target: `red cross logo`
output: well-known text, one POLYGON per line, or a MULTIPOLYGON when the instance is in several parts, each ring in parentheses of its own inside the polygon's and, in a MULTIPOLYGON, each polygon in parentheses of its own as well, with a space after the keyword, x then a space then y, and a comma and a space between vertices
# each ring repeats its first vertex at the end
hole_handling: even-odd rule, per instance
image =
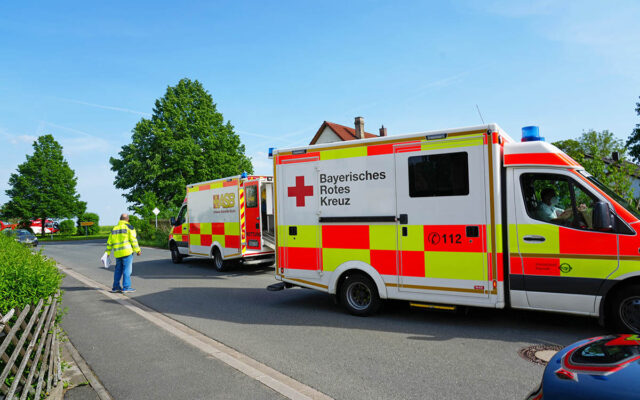
POLYGON ((295 186, 288 187, 288 197, 296 197, 296 207, 305 207, 305 200, 306 196, 313 196, 313 186, 304 186, 304 176, 297 176, 295 186))

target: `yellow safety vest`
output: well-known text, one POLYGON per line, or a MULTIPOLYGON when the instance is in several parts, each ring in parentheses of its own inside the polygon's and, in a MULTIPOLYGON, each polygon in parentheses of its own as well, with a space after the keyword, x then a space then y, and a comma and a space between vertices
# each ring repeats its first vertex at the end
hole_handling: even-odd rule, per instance
POLYGON ((140 250, 136 236, 136 232, 133 226, 125 221, 120 220, 118 225, 114 226, 109 236, 107 243, 107 248, 106 253, 109 254, 113 249, 115 258, 125 257, 130 255, 134 252, 138 253, 140 250))

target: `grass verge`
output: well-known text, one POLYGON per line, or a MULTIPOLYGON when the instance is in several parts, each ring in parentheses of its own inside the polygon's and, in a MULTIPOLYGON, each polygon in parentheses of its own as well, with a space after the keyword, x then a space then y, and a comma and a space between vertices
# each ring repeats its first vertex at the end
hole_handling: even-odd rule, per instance
POLYGON ((39 242, 63 241, 91 240, 94 239, 102 239, 107 240, 109 235, 107 234, 101 234, 84 236, 68 235, 56 235, 52 235, 54 236, 48 235, 44 237, 40 236, 37 236, 39 242))

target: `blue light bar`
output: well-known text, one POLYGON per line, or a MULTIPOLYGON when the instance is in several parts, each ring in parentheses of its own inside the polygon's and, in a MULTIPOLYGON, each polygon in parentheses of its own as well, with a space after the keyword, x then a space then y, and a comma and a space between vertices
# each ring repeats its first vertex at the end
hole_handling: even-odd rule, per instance
POLYGON ((276 148, 270 147, 268 150, 268 158, 271 159, 273 158, 273 153, 275 149, 276 148))
POLYGON ((241 174, 241 178, 247 178, 248 175, 246 171, 241 174))
POLYGON ((545 139, 544 137, 540 136, 539 131, 539 127, 537 126, 526 126, 522 128, 522 135, 521 142, 540 141, 544 141, 545 139))

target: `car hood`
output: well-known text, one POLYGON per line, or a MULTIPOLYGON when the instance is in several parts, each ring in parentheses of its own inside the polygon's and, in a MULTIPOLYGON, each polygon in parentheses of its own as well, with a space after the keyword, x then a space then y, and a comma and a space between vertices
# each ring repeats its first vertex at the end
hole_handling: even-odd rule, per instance
POLYGON ((545 370, 543 380, 543 394, 545 399, 558 398, 585 399, 599 398, 636 399, 640 390, 640 337, 636 335, 621 334, 615 335, 601 336, 583 340, 569 346, 557 353, 550 361, 545 370))

